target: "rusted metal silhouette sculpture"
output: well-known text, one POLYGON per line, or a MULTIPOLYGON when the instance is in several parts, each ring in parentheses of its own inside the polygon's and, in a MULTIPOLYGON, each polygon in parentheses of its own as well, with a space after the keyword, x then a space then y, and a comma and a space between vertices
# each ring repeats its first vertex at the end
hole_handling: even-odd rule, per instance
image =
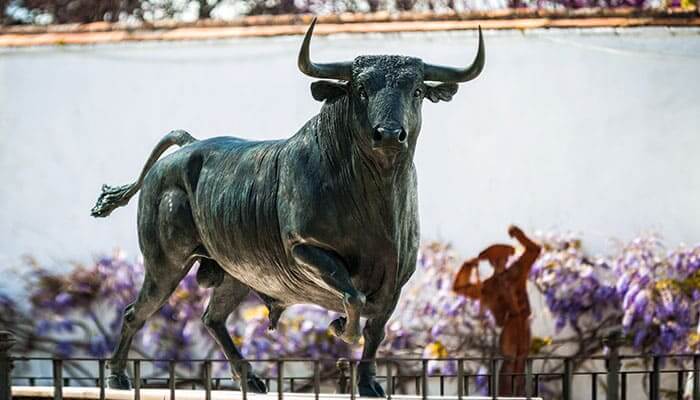
POLYGON ((524 253, 506 269, 508 259, 516 253, 514 247, 504 244, 492 245, 480 253, 477 257, 464 262, 454 281, 453 289, 456 293, 479 301, 490 310, 498 326, 502 328, 499 344, 501 354, 504 358, 500 373, 499 395, 523 395, 525 387, 524 373, 526 358, 529 352, 531 339, 530 322, 531 311, 526 289, 526 283, 530 270, 540 253, 541 247, 528 238, 517 226, 511 226, 508 230, 509 235, 519 241, 525 248, 524 253), (477 266, 481 260, 488 260, 494 269, 493 275, 481 283, 477 266), (476 270, 476 282, 472 282, 471 277, 476 270))
POLYGON ((125 371, 127 355, 134 335, 163 304, 195 262, 199 260, 198 282, 215 288, 202 321, 230 359, 233 377, 246 381, 249 391, 264 393, 267 389, 263 381, 255 375, 229 336, 225 320, 251 290, 267 302, 272 327, 286 307, 301 303, 312 303, 345 314, 331 323, 331 329, 344 341, 357 342, 364 335, 364 351, 356 374, 360 396, 384 396, 384 391, 376 380, 375 355, 403 287, 415 270, 419 236, 416 174, 413 157, 421 125, 421 108, 425 99, 435 102, 451 100, 460 83, 477 78, 485 64, 485 50, 480 29, 478 52, 473 62, 463 69, 425 63, 417 58, 401 56, 359 56, 352 61, 317 64, 311 60, 309 47, 315 19, 303 40, 298 59, 299 69, 306 75, 323 79, 310 84, 313 98, 324 103, 319 114, 311 118, 296 134, 287 140, 253 141, 230 137, 197 140, 184 131, 172 131, 154 149, 135 184, 105 188, 91 214, 102 218, 124 205, 139 191, 138 234, 146 271, 143 286, 135 302, 126 308, 119 342, 110 363, 109 385, 114 388, 128 388, 130 384, 125 371), (163 152, 174 144, 182 148, 160 159, 163 152), (360 316, 368 318, 363 331, 360 327, 360 316))

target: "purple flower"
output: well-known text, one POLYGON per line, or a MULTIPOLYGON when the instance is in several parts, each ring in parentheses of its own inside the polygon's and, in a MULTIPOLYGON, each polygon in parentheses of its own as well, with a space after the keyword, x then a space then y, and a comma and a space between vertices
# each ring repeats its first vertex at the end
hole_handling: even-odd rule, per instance
POLYGON ((489 388, 489 373, 487 369, 483 365, 478 368, 475 379, 476 386, 476 390, 479 395, 484 396, 488 394, 489 388))

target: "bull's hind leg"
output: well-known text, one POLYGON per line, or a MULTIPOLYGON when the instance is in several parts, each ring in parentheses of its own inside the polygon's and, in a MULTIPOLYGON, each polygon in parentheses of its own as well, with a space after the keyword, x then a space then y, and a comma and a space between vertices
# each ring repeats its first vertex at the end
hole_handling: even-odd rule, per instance
POLYGON ((346 315, 346 319, 338 319, 331 324, 331 330, 343 340, 349 343, 358 343, 360 336, 360 316, 366 300, 365 295, 356 289, 352 283, 349 273, 342 260, 338 255, 330 251, 309 244, 298 244, 291 250, 296 261, 311 268, 326 285, 342 299, 346 315))
POLYGON ((151 192, 146 184, 140 200, 139 219, 139 240, 144 259, 145 276, 142 287, 135 302, 126 307, 118 344, 109 363, 111 374, 107 382, 111 388, 128 389, 130 385, 125 373, 126 361, 133 338, 148 318, 158 311, 190 269, 194 261, 193 252, 199 244, 186 194, 179 189, 167 190, 162 193, 151 192))
POLYGON ((108 379, 109 388, 120 389, 129 389, 130 385, 125 370, 129 350, 134 336, 143 326, 148 318, 158 311, 174 290, 184 275, 181 270, 188 270, 179 265, 177 269, 173 268, 173 274, 166 277, 155 277, 147 272, 145 276, 143 285, 136 301, 126 307, 123 317, 123 322, 118 344, 109 363, 111 373, 108 379))
POLYGON ((244 358, 233 342, 226 327, 226 319, 237 306, 244 300, 250 289, 231 276, 226 274, 221 284, 214 289, 207 308, 202 318, 203 323, 222 349, 230 363, 232 375, 240 382, 244 378, 246 381, 248 390, 257 393, 266 393, 267 389, 263 381, 254 374, 250 365, 244 358), (246 376, 242 377, 243 369, 243 363, 245 363, 247 372, 246 376))

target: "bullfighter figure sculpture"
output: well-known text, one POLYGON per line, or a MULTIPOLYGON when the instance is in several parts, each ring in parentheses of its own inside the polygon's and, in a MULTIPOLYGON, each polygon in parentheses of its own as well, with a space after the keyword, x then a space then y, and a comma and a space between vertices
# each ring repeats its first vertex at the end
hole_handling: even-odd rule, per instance
POLYGON ((375 354, 385 334, 384 328, 396 305, 402 288, 415 270, 419 237, 416 176, 413 157, 421 126, 422 100, 450 101, 461 83, 477 78, 485 64, 485 50, 480 29, 478 54, 466 69, 429 64, 417 58, 401 56, 360 56, 349 62, 312 63, 309 46, 315 23, 314 19, 306 33, 298 57, 298 68, 308 76, 324 79, 311 83, 312 98, 324 103, 319 114, 311 118, 296 134, 286 140, 252 141, 231 137, 197 140, 184 131, 171 131, 155 146, 136 182, 120 187, 105 186, 91 215, 104 218, 141 190, 138 207, 138 234, 146 271, 143 286, 135 302, 125 308, 120 338, 110 363, 109 385, 114 388, 130 387, 125 371, 127 355, 134 335, 163 304, 195 262, 200 261, 199 282, 215 288, 202 321, 226 353, 235 379, 246 379, 248 390, 265 393, 266 387, 245 361, 226 330, 225 320, 251 290, 260 295, 269 308, 272 326, 286 307, 301 303, 312 303, 345 314, 330 325, 342 340, 356 342, 364 335, 363 361, 358 368, 358 389, 361 396, 384 396, 384 391, 376 380, 375 354), (181 148, 160 160, 161 153, 175 144, 181 148), (363 331, 360 327, 360 317, 368 318, 363 331))
POLYGON ((492 314, 498 326, 502 328, 499 344, 501 355, 504 359, 500 372, 499 395, 505 396, 516 395, 524 395, 525 385, 523 374, 531 340, 530 321, 531 312, 526 287, 527 280, 530 270, 540 253, 541 247, 530 239, 517 226, 511 226, 508 231, 509 235, 518 240, 525 249, 521 256, 506 269, 508 259, 516 253, 512 246, 504 244, 495 244, 482 251, 477 257, 464 262, 455 279, 453 289, 459 294, 480 301, 492 314), (493 275, 481 283, 479 278, 478 265, 480 260, 488 260, 494 270, 493 275), (472 283, 471 278, 476 269, 476 282, 472 283))

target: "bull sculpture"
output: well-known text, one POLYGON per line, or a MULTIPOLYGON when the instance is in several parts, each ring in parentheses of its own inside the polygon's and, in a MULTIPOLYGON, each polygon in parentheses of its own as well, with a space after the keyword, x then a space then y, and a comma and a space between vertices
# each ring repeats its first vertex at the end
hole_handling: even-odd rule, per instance
POLYGON ((384 391, 376 380, 375 354, 384 337, 384 328, 397 303, 402 287, 415 271, 419 234, 416 174, 413 157, 421 125, 422 99, 450 101, 461 83, 477 78, 485 64, 485 50, 480 29, 478 52, 472 64, 464 69, 428 64, 417 58, 398 56, 359 56, 351 62, 315 63, 310 60, 309 46, 315 24, 315 18, 305 35, 298 57, 298 68, 308 76, 324 79, 310 84, 313 98, 324 103, 319 114, 311 118, 296 134, 286 140, 252 141, 227 136, 198 141, 182 130, 170 132, 155 146, 136 183, 118 187, 104 186, 91 215, 102 218, 126 203, 139 190, 138 235, 145 266, 144 282, 137 299, 125 309, 119 342, 109 363, 109 387, 124 389, 130 386, 125 370, 128 352, 135 333, 161 307, 197 260, 201 264, 197 273, 199 283, 214 288, 202 321, 226 354, 235 380, 245 379, 249 390, 263 394, 267 389, 261 378, 257 377, 234 344, 225 327, 226 319, 251 290, 266 303, 272 328, 286 307, 308 302, 345 314, 331 323, 330 329, 344 341, 354 343, 364 336, 363 360, 358 367, 358 389, 361 396, 384 396, 384 391), (159 160, 161 154, 173 144, 181 149, 159 160), (360 327, 360 317, 367 317, 363 331, 360 327))

